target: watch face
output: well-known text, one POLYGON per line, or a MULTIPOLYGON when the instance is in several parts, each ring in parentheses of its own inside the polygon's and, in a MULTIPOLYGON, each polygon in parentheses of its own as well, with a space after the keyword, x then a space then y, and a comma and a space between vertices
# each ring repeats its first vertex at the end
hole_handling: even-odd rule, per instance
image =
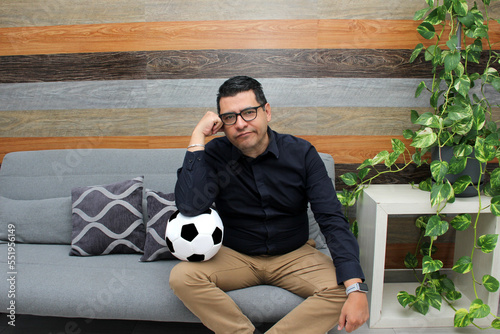
POLYGON ((368 292, 368 285, 365 283, 359 283, 360 292, 361 291, 368 292))

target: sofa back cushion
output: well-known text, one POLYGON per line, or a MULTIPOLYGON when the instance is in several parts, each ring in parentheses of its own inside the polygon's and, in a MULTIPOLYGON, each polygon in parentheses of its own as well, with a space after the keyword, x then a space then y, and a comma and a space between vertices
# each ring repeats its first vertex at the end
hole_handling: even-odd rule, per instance
POLYGON ((71 222, 71 196, 55 198, 28 200, 15 200, 0 196, 0 241, 8 241, 8 231, 12 231, 16 241, 24 243, 40 243, 69 244, 71 240, 72 227, 71 222))
MULTIPOLYGON (((178 169, 182 165, 186 149, 81 149, 33 151, 8 153, 4 158, 0 170, 0 197, 0 219, 0 241, 6 241, 5 227, 10 222, 18 224, 27 234, 18 230, 16 236, 19 242, 42 243, 71 243, 71 192, 72 188, 120 182, 140 175, 144 175, 144 188, 165 193, 173 193, 178 169)), ((316 240, 319 248, 323 248, 324 240, 314 219, 310 219, 310 236, 316 240)), ((331 155, 320 153, 332 182, 335 175, 333 159, 331 155)), ((145 195, 143 205, 144 217, 147 217, 145 195)), ((308 217, 313 218, 311 212, 308 217)))

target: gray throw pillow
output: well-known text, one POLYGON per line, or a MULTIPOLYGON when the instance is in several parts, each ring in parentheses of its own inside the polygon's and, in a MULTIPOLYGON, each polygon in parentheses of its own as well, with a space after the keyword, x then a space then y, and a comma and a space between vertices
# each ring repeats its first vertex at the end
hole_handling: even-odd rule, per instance
POLYGON ((7 198, 0 196, 0 241, 7 241, 9 226, 11 223, 14 227, 16 241, 24 243, 61 244, 70 244, 72 227, 71 224, 71 198, 69 197, 29 200, 16 200, 7 198))
POLYGON ((70 255, 84 256, 113 254, 114 253, 142 253, 145 239, 145 229, 143 221, 142 206, 143 176, 134 179, 107 185, 76 188, 72 189, 72 219, 73 229, 70 255))
POLYGON ((146 240, 144 248, 144 254, 140 260, 144 262, 154 261, 164 259, 176 259, 171 253, 166 245, 165 236, 166 228, 168 220, 173 213, 177 210, 173 193, 166 194, 147 189, 146 194, 148 218, 146 233, 146 240))

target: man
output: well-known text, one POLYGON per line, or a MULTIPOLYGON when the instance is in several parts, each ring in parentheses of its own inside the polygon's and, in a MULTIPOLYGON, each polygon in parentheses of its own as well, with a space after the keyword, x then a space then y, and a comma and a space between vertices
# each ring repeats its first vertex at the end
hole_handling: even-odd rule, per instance
POLYGON ((271 108, 265 97, 259 82, 247 76, 238 76, 228 80, 221 86, 217 98, 218 114, 207 112, 194 129, 183 165, 179 172, 175 191, 177 205, 182 214, 193 216, 201 213, 214 203, 225 227, 223 246, 215 257, 208 261, 199 263, 183 262, 175 266, 171 273, 170 284, 174 292, 205 325, 216 333, 254 333, 255 327, 225 292, 236 289, 262 284, 276 285, 305 298, 303 302, 272 327, 267 333, 326 333, 338 323, 338 328, 350 332, 361 326, 368 318, 368 305, 366 295, 358 285, 364 278, 359 264, 358 245, 345 220, 333 186, 322 161, 314 147, 306 141, 289 135, 278 134, 270 129, 268 124, 271 120, 271 108), (314 241, 308 241, 308 227, 307 208, 309 202, 327 242, 334 261, 314 248, 314 241), (205 146, 206 139, 222 130, 226 136, 213 139, 205 146), (353 291, 346 296, 346 288, 353 291))

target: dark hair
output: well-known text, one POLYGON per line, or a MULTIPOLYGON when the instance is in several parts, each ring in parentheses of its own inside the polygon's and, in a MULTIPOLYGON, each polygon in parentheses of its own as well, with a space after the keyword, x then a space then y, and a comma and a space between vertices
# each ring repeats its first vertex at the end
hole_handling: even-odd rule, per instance
POLYGON ((262 86, 258 81, 250 77, 246 76, 236 76, 227 80, 220 86, 219 91, 217 95, 217 110, 220 115, 220 99, 224 97, 232 97, 242 92, 245 92, 251 90, 253 91, 256 97, 257 102, 261 105, 267 103, 267 101, 263 91, 262 86))

